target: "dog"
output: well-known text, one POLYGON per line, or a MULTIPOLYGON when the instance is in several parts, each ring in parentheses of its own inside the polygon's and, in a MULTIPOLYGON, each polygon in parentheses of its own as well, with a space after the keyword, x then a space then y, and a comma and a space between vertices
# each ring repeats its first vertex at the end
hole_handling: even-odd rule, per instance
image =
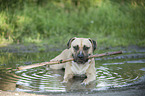
POLYGON ((80 76, 85 74, 88 77, 81 83, 87 85, 88 84, 96 79, 96 77, 95 62, 94 58, 90 59, 88 59, 88 56, 93 55, 94 50, 97 48, 97 44, 96 41, 93 40, 89 38, 78 38, 74 37, 69 40, 67 44, 68 48, 69 49, 66 49, 59 55, 54 58, 55 59, 49 60, 51 61, 64 60, 72 58, 75 60, 65 63, 58 64, 52 65, 50 65, 50 68, 53 69, 60 69, 65 68, 64 78, 63 82, 67 83, 69 79, 73 78, 73 76, 80 76))

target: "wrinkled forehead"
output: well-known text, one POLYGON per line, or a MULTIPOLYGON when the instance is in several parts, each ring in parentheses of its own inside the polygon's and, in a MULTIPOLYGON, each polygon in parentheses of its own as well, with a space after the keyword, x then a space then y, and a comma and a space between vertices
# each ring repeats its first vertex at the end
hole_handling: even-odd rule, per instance
POLYGON ((83 47, 84 45, 88 47, 91 47, 92 45, 90 41, 88 40, 90 39, 84 38, 77 38, 72 42, 72 46, 77 46, 78 44, 79 47, 83 47))

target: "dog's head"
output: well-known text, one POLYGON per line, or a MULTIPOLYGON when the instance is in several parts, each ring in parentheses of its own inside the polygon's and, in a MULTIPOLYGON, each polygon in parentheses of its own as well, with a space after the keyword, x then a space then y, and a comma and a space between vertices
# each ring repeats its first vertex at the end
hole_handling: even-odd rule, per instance
POLYGON ((77 62, 79 64, 85 64, 88 60, 88 56, 92 55, 94 50, 95 50, 97 46, 96 41, 92 40, 89 38, 79 38, 73 37, 75 38, 71 38, 68 42, 67 44, 69 49, 70 48, 71 48, 71 52, 75 62, 77 62))

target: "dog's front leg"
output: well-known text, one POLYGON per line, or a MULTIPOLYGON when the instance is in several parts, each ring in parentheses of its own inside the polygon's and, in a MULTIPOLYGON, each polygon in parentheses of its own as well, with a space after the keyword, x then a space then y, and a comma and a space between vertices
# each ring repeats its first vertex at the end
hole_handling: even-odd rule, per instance
POLYGON ((73 78, 73 76, 74 76, 72 71, 71 68, 71 64, 66 64, 65 73, 63 82, 67 83, 69 79, 73 78))
POLYGON ((96 74, 92 73, 88 73, 86 74, 87 78, 81 83, 85 85, 86 85, 90 83, 90 82, 95 80, 96 78, 96 74))
POLYGON ((69 79, 73 78, 73 74, 65 74, 63 82, 66 83, 67 83, 69 79))

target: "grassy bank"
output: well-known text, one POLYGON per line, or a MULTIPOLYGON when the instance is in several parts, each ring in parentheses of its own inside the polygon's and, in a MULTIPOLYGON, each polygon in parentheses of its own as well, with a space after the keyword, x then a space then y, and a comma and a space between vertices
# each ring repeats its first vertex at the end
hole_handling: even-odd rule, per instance
POLYGON ((46 0, 42 0, 42 2, 38 2, 39 0, 33 1, 35 0, 25 0, 27 1, 16 0, 18 3, 9 2, 15 5, 7 6, 10 4, 5 3, 4 0, 1 0, 0 21, 0 44, 9 43, 7 44, 16 43, 39 43, 37 44, 43 43, 52 45, 57 44, 65 44, 72 37, 88 37, 98 41, 98 46, 125 46, 132 45, 145 46, 145 8, 145 0, 130 0, 128 3, 127 0, 120 0, 120 2, 116 2, 115 0, 87 0, 84 3, 83 0, 77 0, 80 2, 75 2, 72 0, 64 1, 66 0, 50 0, 50 2, 46 0))

